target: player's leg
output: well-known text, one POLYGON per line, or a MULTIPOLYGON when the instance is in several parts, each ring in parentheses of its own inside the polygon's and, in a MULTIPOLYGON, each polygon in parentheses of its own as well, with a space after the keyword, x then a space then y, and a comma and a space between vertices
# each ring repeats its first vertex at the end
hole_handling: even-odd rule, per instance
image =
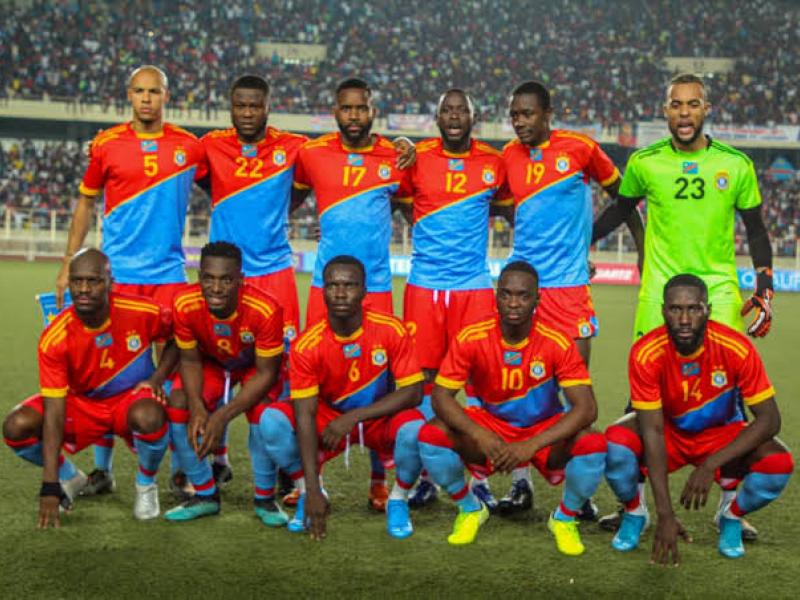
POLYGON ((420 430, 426 421, 421 411, 413 409, 401 411, 386 421, 380 433, 381 440, 374 440, 386 449, 392 448, 396 474, 396 479, 387 503, 387 532, 393 537, 401 539, 408 537, 413 533, 413 527, 409 516, 408 493, 420 475, 422 468, 418 439, 420 430))
POLYGON ((114 437, 113 432, 106 433, 93 447, 95 469, 89 474, 87 484, 80 492, 80 496, 90 496, 103 494, 113 492, 116 488, 112 470, 113 466, 113 459, 114 437))
POLYGON ((252 464, 254 487, 254 501, 255 513, 264 525, 271 527, 283 527, 288 523, 289 519, 276 500, 277 466, 268 453, 260 432, 260 420, 267 407, 267 403, 261 403, 247 411, 247 417, 249 429, 248 446, 252 464))
MULTIPOLYGON (((233 474, 229 459, 228 446, 228 426, 226 426, 221 437, 219 444, 213 451, 212 470, 214 479, 218 487, 229 482, 233 479, 233 474)), ((216 409, 224 404, 226 400, 224 397, 220 397, 216 409)))

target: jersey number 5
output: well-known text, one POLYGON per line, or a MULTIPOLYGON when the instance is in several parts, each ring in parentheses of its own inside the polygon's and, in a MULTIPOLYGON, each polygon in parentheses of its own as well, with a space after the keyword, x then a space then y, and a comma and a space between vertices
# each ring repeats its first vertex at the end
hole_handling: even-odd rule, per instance
POLYGON ((158 156, 155 154, 146 154, 143 156, 144 164, 143 162, 144 174, 148 177, 155 177, 158 173, 158 156))

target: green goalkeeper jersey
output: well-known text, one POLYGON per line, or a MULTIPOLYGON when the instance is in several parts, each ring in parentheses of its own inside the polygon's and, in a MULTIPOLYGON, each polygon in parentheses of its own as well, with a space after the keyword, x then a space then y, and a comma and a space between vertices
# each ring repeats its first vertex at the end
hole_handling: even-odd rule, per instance
POLYGON ((734 237, 735 212, 760 206, 761 198, 752 161, 743 153, 725 144, 711 140, 706 148, 689 154, 675 149, 669 137, 634 153, 629 159, 620 188, 620 195, 631 198, 646 198, 645 258, 639 300, 661 302, 664 284, 673 276, 680 273, 692 273, 702 278, 707 283, 711 303, 727 304, 741 302, 736 271, 734 237))

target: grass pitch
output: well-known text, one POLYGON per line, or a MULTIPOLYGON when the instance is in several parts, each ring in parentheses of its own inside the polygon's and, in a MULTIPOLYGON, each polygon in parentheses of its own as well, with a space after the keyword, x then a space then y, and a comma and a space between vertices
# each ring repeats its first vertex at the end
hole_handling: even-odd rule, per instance
MULTIPOLYGON (((325 469, 332 502, 328 539, 321 543, 261 525, 252 512, 249 458, 246 452, 246 423, 241 417, 231 427, 230 447, 235 479, 223 491, 223 514, 191 523, 135 522, 132 516, 134 460, 122 443, 116 444, 115 469, 118 489, 113 495, 77 501, 76 510, 64 519, 62 530, 42 532, 35 529, 40 471, 15 457, 6 447, 0 451, 0 533, 1 597, 58 598, 265 597, 275 594, 298 597, 498 597, 512 595, 547 597, 649 597, 772 598, 793 597, 800 553, 800 494, 794 481, 779 501, 751 518, 762 536, 740 561, 727 561, 716 552, 716 533, 710 522, 716 502, 699 513, 678 513, 695 538, 693 545, 681 544, 682 564, 677 570, 648 565, 652 534, 646 532, 641 549, 623 556, 610 550, 610 536, 591 524, 581 526, 587 552, 576 560, 559 555, 545 525, 548 512, 555 507, 560 493, 535 474, 536 506, 532 513, 514 520, 492 517, 471 547, 451 548, 446 542, 456 510, 449 500, 441 499, 429 508, 413 514, 415 535, 406 541, 391 540, 385 532, 384 517, 366 510, 369 458, 356 452, 348 472, 339 458, 325 469)), ((52 287, 58 265, 0 261, 0 379, 3 385, 0 412, 4 414, 16 403, 37 389, 36 343, 42 324, 33 296, 52 287)), ((627 395, 626 364, 636 298, 635 289, 598 286, 593 291, 602 329, 594 344, 591 369, 600 409, 599 426, 606 426, 621 413, 627 395)), ((795 450, 800 446, 799 365, 800 295, 778 294, 775 299, 776 321, 768 338, 757 343, 777 391, 783 418, 782 438, 795 450)), ((595 497, 603 513, 616 506, 605 483, 595 497)), ((679 494, 688 469, 670 478, 673 498, 679 494)), ((494 492, 502 496, 510 480, 503 475, 491 479, 494 492)), ((75 462, 87 472, 92 468, 91 451, 76 455, 75 462)), ((162 475, 161 511, 174 504, 162 475)), ((396 283, 395 309, 400 310, 402 283, 396 283)), ((302 297, 309 284, 307 276, 298 277, 302 297)))

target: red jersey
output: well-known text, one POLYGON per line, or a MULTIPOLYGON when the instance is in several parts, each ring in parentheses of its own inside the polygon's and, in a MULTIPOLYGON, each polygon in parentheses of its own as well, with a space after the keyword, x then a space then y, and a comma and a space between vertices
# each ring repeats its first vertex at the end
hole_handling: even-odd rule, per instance
POLYGON ((466 326, 451 343, 435 381, 437 385, 455 390, 461 389, 470 380, 483 408, 495 416, 517 427, 528 427, 564 411, 558 392, 560 388, 591 384, 590 376, 574 342, 560 332, 535 320, 528 338, 515 346, 504 341, 497 317, 466 326))
POLYGON ((209 311, 199 284, 193 284, 177 295, 174 301, 175 340, 179 348, 186 349, 198 347, 204 358, 210 359, 228 371, 239 371, 254 366, 256 356, 271 357, 280 355, 283 351, 283 310, 271 296, 254 287, 244 284, 240 287, 237 308, 229 319, 218 319, 209 311))
POLYGON ((210 132, 201 139, 211 179, 212 216, 209 241, 233 241, 242 251, 244 273, 248 278, 272 273, 292 266, 292 254, 288 239, 288 218, 295 164, 299 149, 308 138, 268 127, 264 139, 256 144, 245 144, 239 141, 235 128, 210 132))
POLYGON ((295 173, 295 186, 302 189, 313 188, 321 233, 312 283, 315 287, 322 287, 322 269, 331 258, 343 254, 352 255, 361 261, 366 269, 366 287, 369 292, 391 291, 391 278, 389 258, 389 244, 392 230, 391 201, 405 175, 396 166, 397 152, 390 141, 378 135, 373 135, 374 143, 369 147, 354 149, 344 144, 339 133, 331 133, 306 143, 300 151, 295 173))
POLYGON ((614 164, 595 141, 581 134, 569 131, 553 130, 549 139, 539 146, 531 147, 515 140, 507 144, 503 151, 509 187, 513 195, 516 208, 514 245, 509 261, 521 260, 534 265, 539 273, 541 287, 570 287, 588 284, 588 255, 593 219, 590 178, 607 187, 620 177, 614 164))
MULTIPOLYGON (((487 259, 489 216, 489 204, 504 186, 505 170, 501 154, 487 144, 473 140, 468 151, 460 154, 451 153, 444 149, 440 138, 431 138, 418 144, 416 148, 416 162, 403 182, 398 194, 403 202, 413 202, 414 219, 412 268, 408 280, 411 284, 432 289, 464 290, 492 288, 487 259)), ((508 197, 505 190, 500 197, 508 197)))
POLYGON ((161 284, 185 281, 182 239, 193 179, 204 177, 203 151, 195 135, 165 122, 162 132, 155 134, 139 134, 127 123, 113 127, 98 134, 92 141, 89 164, 79 189, 81 194, 94 197, 103 192, 103 250, 110 260, 115 282, 130 284, 161 284))
POLYGON ((632 406, 638 410, 662 409, 667 420, 678 429, 693 433, 713 427, 745 420, 737 399, 740 395, 746 404, 754 405, 774 396, 775 391, 766 374, 760 357, 750 341, 742 334, 718 322, 708 321, 701 348, 688 357, 678 353, 668 333, 666 325, 661 326, 639 339, 631 349, 629 357, 629 375, 632 406))
POLYGON ((110 316, 103 325, 95 329, 89 328, 80 320, 73 306, 61 312, 43 332, 39 340, 38 355, 41 394, 46 397, 64 397, 68 392, 92 399, 104 399, 127 391, 151 376, 155 369, 152 358, 151 343, 164 341, 172 336, 170 312, 147 298, 110 293, 110 316))
POLYGON ((301 335, 292 347, 290 353, 290 388, 292 398, 297 399, 318 396, 319 400, 341 412, 370 405, 394 389, 407 386, 423 380, 410 337, 401 321, 387 314, 365 311, 362 326, 350 336, 345 338, 339 337, 331 330, 327 319, 320 321, 301 335))

